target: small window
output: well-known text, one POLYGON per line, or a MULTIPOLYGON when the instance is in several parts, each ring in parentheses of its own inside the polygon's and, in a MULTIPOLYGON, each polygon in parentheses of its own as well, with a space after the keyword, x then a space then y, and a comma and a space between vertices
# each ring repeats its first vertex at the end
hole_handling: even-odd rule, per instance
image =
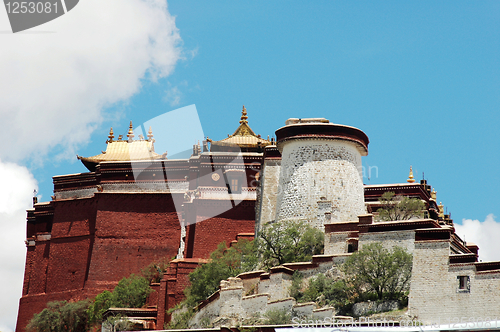
POLYGON ((231 181, 230 185, 230 189, 232 194, 239 194, 241 192, 241 188, 240 188, 238 179, 233 178, 233 179, 229 180, 231 181))
POLYGON ((356 240, 350 240, 348 243, 348 248, 347 246, 348 253, 352 253, 358 251, 358 241, 356 240))
POLYGON ((470 277, 468 276, 459 276, 457 277, 459 285, 458 286, 458 292, 470 292, 470 277))

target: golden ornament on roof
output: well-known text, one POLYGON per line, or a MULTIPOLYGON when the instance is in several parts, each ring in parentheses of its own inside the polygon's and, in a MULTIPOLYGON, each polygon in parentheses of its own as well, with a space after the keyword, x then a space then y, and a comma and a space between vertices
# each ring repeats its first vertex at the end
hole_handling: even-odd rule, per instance
POLYGON ((407 180, 408 183, 414 183, 415 181, 413 173, 412 166, 410 166, 409 178, 407 180))

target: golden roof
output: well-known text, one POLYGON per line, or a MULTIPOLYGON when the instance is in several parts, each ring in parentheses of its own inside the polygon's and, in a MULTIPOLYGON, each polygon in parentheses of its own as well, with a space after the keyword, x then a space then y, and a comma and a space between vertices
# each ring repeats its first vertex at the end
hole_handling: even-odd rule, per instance
POLYGON ((90 171, 94 171, 97 164, 104 161, 121 161, 144 160, 153 160, 165 157, 154 152, 154 142, 151 127, 149 129, 147 141, 140 134, 138 140, 133 140, 134 135, 133 133, 132 120, 130 123, 129 130, 127 135, 128 139, 126 140, 122 140, 122 135, 119 136, 118 140, 113 140, 114 136, 112 127, 108 136, 106 152, 104 150, 101 154, 90 157, 82 157, 77 155, 77 157, 90 171))
POLYGON ((257 147, 260 142, 261 148, 271 144, 270 140, 262 139, 260 135, 256 135, 250 127, 247 120, 248 118, 246 108, 243 106, 242 114, 239 126, 233 134, 222 140, 218 141, 213 141, 207 138, 207 141, 211 142, 211 146, 228 146, 251 147, 257 147))

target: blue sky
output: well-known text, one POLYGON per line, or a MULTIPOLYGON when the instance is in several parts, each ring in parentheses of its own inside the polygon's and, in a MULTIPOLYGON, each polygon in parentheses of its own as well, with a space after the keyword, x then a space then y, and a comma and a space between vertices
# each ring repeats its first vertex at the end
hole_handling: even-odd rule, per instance
MULTIPOLYGON (((168 11, 177 18, 175 22, 183 42, 184 55, 171 75, 156 82, 144 81, 140 91, 127 100, 103 110, 112 120, 105 121, 93 132, 88 145, 82 144, 76 152, 85 156, 95 155, 106 148, 104 143, 110 126, 114 126, 115 132, 126 133, 129 119, 139 124, 165 112, 191 104, 196 105, 205 134, 214 139, 221 139, 236 129, 242 105, 246 104, 252 129, 264 136, 271 135, 290 117, 324 117, 333 122, 359 127, 370 137, 369 156, 363 159, 364 166, 378 167, 365 182, 374 184, 405 182, 410 164, 419 180, 423 172, 457 223, 464 218, 483 220, 488 214, 500 215, 496 185, 500 179, 496 168, 500 160, 500 139, 496 133, 500 120, 500 2, 406 2, 320 1, 314 2, 214 1, 169 1, 168 11)), ((55 166, 44 164, 42 169, 32 168, 40 185, 40 192, 46 200, 51 194, 51 175, 86 171, 83 166, 72 158, 55 166)))
POLYGON ((411 164, 419 181, 424 176, 438 192, 437 197, 451 213, 460 234, 480 244, 480 259, 500 259, 500 244, 494 236, 500 232, 499 190, 500 139, 497 133, 500 121, 500 1, 195 1, 171 0, 166 7, 164 0, 82 0, 72 11, 53 21, 22 33, 12 35, 6 13, 0 10, 0 118, 3 127, 4 142, 0 148, 0 222, 2 227, 0 257, 4 267, 0 276, 0 293, 5 294, 0 306, 0 330, 13 330, 24 266, 25 210, 30 207, 32 191, 37 187, 42 201, 51 200, 53 176, 87 171, 74 155, 93 156, 106 149, 105 142, 111 125, 117 135, 126 133, 130 119, 137 126, 166 112, 195 104, 204 133, 214 140, 222 139, 237 128, 242 105, 247 107, 251 127, 264 137, 271 135, 290 117, 324 117, 335 123, 358 127, 370 137, 369 155, 363 159, 364 166, 378 169, 364 183, 379 184, 405 182, 411 164))

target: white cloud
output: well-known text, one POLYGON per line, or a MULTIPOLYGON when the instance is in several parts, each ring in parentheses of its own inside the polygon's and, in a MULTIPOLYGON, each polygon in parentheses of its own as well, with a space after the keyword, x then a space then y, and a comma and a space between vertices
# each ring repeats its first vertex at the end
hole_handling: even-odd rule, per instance
POLYGON ((173 17, 169 14, 165 0, 86 0, 79 2, 75 8, 59 18, 33 29, 16 34, 6 33, 10 28, 6 12, 0 9, 0 120, 4 142, 0 148, 0 223, 2 227, 0 238, 0 260, 2 264, 0 276, 0 331, 9 331, 15 328, 19 298, 21 294, 26 249, 24 244, 26 224, 26 208, 30 207, 35 181, 27 169, 11 162, 21 163, 36 158, 41 161, 54 146, 61 145, 65 155, 74 157, 75 148, 87 142, 93 130, 102 121, 104 108, 120 101, 125 101, 141 89, 141 80, 148 79, 155 80, 170 74, 181 57, 181 40, 173 17))
POLYGON ((182 80, 179 84, 174 86, 169 82, 168 84, 168 88, 165 92, 163 99, 167 102, 173 107, 178 106, 180 105, 183 94, 180 88, 178 87, 182 87, 185 88, 188 86, 188 82, 186 80, 182 80))
POLYGON ((4 163, 0 161, 0 181, 2 190, 0 190, 0 260, 1 264, 0 283, 0 294, 2 294, 2 299, 0 302, 0 331, 14 331, 18 308, 18 303, 22 293, 23 275, 25 261, 26 249, 24 242, 26 235, 26 209, 31 207, 33 190, 37 188, 37 183, 26 167, 20 166, 13 163, 4 163))
POLYGON ((498 234, 500 234, 500 222, 496 222, 494 214, 489 214, 482 223, 478 220, 464 219, 462 221, 462 225, 455 224, 456 233, 463 239, 468 242, 473 242, 479 246, 479 258, 483 261, 496 261, 500 260, 500 241, 498 241, 498 234))
MULTIPOLYGON (((0 53, 0 115, 3 135, 10 138, 16 144, 4 144, 0 150, 0 159, 14 161, 23 160, 27 154, 42 156, 53 146, 61 144, 72 158, 75 146, 87 141, 93 129, 101 120, 103 107, 128 98, 138 91, 144 78, 154 79, 168 75, 181 56, 180 44, 181 40, 175 25, 175 19, 168 13, 165 1, 155 0, 83 0, 71 11, 57 19, 28 31, 15 34, 0 34, 2 49, 0 53), (52 31, 55 33, 33 33, 37 31, 52 31)), ((0 10, 0 30, 10 30, 6 14, 0 10)))
POLYGON ((170 105, 174 107, 179 105, 180 103, 182 94, 177 86, 173 86, 167 90, 164 98, 165 100, 166 101, 170 103, 170 105))

